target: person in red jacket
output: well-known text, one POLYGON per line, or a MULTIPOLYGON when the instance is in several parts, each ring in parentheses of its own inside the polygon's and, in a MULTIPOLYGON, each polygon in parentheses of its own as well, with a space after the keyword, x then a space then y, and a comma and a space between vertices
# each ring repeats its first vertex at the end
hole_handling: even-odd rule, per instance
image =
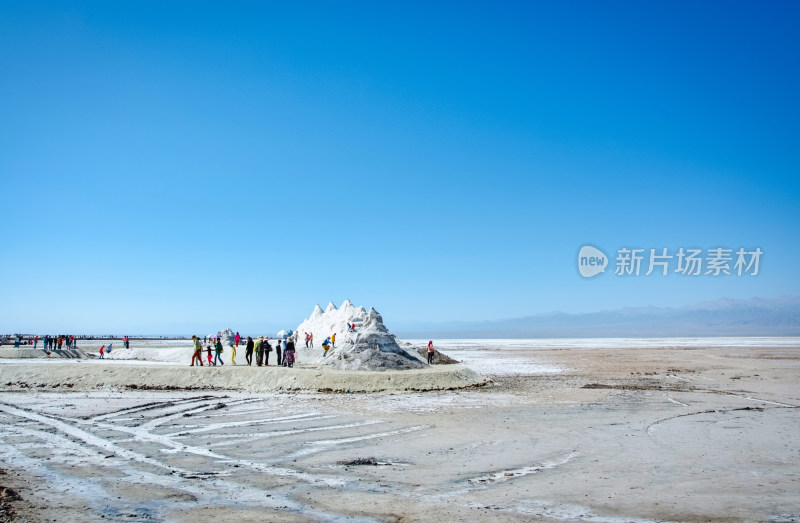
POLYGON ((234 337, 235 342, 235 346, 238 347, 241 339, 239 332, 236 332, 235 336, 234 337))

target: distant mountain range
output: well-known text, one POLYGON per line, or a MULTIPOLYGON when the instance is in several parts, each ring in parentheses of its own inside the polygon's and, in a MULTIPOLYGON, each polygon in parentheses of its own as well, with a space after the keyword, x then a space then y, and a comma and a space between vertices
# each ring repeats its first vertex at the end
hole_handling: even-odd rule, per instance
POLYGON ((724 298, 682 307, 646 307, 626 308, 579 314, 556 312, 495 321, 433 323, 400 330, 395 333, 402 338, 412 338, 436 336, 442 338, 534 338, 557 337, 681 337, 704 336, 800 336, 800 296, 783 296, 772 299, 755 298, 742 300, 724 298))

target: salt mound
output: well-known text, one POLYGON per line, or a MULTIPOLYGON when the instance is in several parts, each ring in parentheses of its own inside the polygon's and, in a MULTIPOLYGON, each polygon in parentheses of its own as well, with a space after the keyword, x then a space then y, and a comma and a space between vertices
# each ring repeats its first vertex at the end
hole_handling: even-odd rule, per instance
MULTIPOLYGON (((427 346, 416 346, 408 342, 404 342, 400 345, 412 354, 418 354, 420 359, 427 362, 427 346)), ((433 365, 452 364, 457 364, 461 362, 441 353, 438 349, 434 349, 433 365)))
POLYGON ((322 344, 326 337, 336 334, 336 346, 343 344, 349 336, 354 334, 348 332, 347 323, 355 324, 357 329, 362 327, 368 312, 362 307, 356 308, 349 300, 345 300, 338 309, 331 301, 325 311, 317 304, 310 317, 302 322, 295 331, 296 335, 297 355, 299 361, 306 362, 319 360, 323 353, 322 344), (314 347, 305 348, 305 337, 307 333, 313 334, 314 347))
POLYGON ((220 334, 221 342, 224 347, 235 346, 235 335, 233 331, 229 328, 224 330, 220 334))
POLYGON ((318 305, 311 316, 297 327, 299 337, 299 356, 321 362, 322 367, 343 370, 404 370, 424 368, 426 364, 412 354, 400 347, 395 336, 388 331, 380 314, 373 308, 367 313, 363 307, 357 308, 347 299, 338 310, 331 302, 323 313, 318 305), (325 338, 336 333, 336 347, 331 349, 327 356, 323 357, 321 345, 325 338), (305 333, 314 333, 315 348, 306 348, 304 340, 305 333), (347 327, 348 323, 355 325, 356 332, 350 332, 347 327))

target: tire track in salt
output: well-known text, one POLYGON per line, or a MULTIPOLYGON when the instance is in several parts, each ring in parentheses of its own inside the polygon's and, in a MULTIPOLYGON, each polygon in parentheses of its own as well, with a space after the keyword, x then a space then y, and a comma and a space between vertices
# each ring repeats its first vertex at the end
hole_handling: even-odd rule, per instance
MULTIPOLYGON (((40 414, 12 405, 0 404, 2 414, 21 418, 29 423, 45 425, 46 429, 39 431, 46 440, 56 442, 51 430, 56 430, 64 441, 77 441, 97 449, 99 459, 107 460, 103 453, 111 453, 123 468, 127 465, 127 474, 134 483, 142 480, 132 477, 159 476, 136 468, 136 473, 131 472, 129 461, 152 465, 174 473, 162 476, 173 480, 160 483, 152 480, 151 484, 180 485, 179 491, 191 492, 180 480, 212 482, 224 490, 227 483, 231 485, 230 491, 240 490, 242 486, 230 480, 223 480, 220 476, 231 473, 235 466, 276 477, 290 479, 319 486, 365 492, 373 492, 383 490, 379 482, 355 480, 341 475, 310 473, 276 464, 347 445, 379 438, 385 438, 428 429, 427 424, 368 434, 360 434, 338 438, 305 441, 299 451, 279 454, 266 460, 239 459, 218 451, 178 441, 180 433, 157 434, 152 431, 188 414, 205 412, 217 405, 217 397, 201 397, 181 402, 177 412, 175 402, 163 402, 148 405, 146 410, 158 413, 141 424, 130 426, 119 424, 115 418, 138 411, 134 408, 104 414, 102 418, 78 419, 40 414), (227 467, 220 471, 218 466, 205 467, 209 472, 198 471, 201 467, 195 464, 190 469, 163 462, 122 447, 120 443, 132 441, 155 446, 168 455, 193 455, 227 467), (91 433, 98 430, 111 432, 130 439, 102 436, 91 433)), ((203 427, 193 427, 194 430, 224 430, 232 426, 262 426, 273 423, 288 422, 305 422, 338 417, 337 415, 324 415, 313 411, 272 418, 223 423, 215 422, 203 427)), ((354 429, 384 422, 381 420, 362 420, 353 422, 255 434, 264 437, 299 434, 341 429, 354 429)), ((274 496, 269 506, 290 507, 292 512, 332 519, 341 517, 327 512, 318 514, 312 509, 285 496, 274 496)), ((248 409, 248 413, 257 414, 265 409, 248 409)), ((230 434, 221 434, 220 437, 237 437, 230 434)))
MULTIPOLYGON (((205 481, 199 486, 192 476, 155 474, 145 471, 126 472, 118 469, 127 462, 118 458, 111 466, 125 474, 122 478, 116 478, 114 482, 129 481, 132 485, 139 484, 168 488, 190 494, 197 501, 208 500, 206 506, 257 507, 304 515, 318 520, 343 521, 375 521, 368 518, 354 518, 350 516, 315 510, 300 502, 271 490, 269 497, 261 496, 262 492, 241 488, 240 484, 215 477, 211 483, 205 481), (215 498, 209 499, 209 487, 216 492, 215 498)), ((45 479, 45 484, 57 484, 62 491, 70 491, 73 496, 76 492, 83 501, 89 504, 97 514, 108 514, 113 517, 136 516, 163 519, 166 512, 177 508, 196 509, 196 501, 189 500, 183 501, 169 498, 148 500, 146 513, 142 514, 141 503, 137 501, 123 501, 111 510, 105 504, 113 501, 114 497, 107 487, 110 483, 102 478, 84 477, 76 478, 56 471, 46 466, 41 460, 25 456, 17 447, 0 443, 0 456, 11 465, 28 471, 45 479)), ((109 466, 107 459, 97 452, 93 453, 63 435, 34 429, 11 427, 11 429, 42 440, 46 448, 60 448, 79 454, 85 459, 93 459, 100 466, 109 466)))
POLYGON ((297 421, 309 417, 322 415, 318 412, 311 412, 309 413, 292 415, 274 418, 266 418, 254 420, 247 420, 226 422, 212 423, 189 430, 183 430, 179 432, 164 434, 171 437, 186 436, 194 435, 200 433, 235 427, 264 424, 275 423, 286 421, 297 421))
POLYGON ((180 404, 187 403, 192 403, 217 399, 222 399, 210 395, 198 397, 164 401, 158 402, 153 402, 126 408, 98 415, 90 415, 81 417, 82 419, 91 420, 102 420, 125 414, 129 414, 153 410, 166 408, 180 404))
MULTIPOLYGON (((63 433, 90 445, 127 459, 165 469, 171 472, 190 473, 177 467, 172 467, 156 460, 147 457, 141 454, 121 447, 109 441, 59 419, 30 411, 0 402, 0 411, 25 419, 49 426, 63 433)), ((119 431, 121 427, 110 425, 105 428, 119 431)))

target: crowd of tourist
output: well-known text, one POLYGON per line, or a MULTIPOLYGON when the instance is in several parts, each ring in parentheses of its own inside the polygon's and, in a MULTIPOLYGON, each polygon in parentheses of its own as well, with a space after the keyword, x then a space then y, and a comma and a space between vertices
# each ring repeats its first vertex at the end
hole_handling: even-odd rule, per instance
MULTIPOLYGON (((257 366, 270 366, 270 355, 274 350, 276 358, 276 365, 292 368, 296 361, 296 350, 294 337, 290 336, 284 339, 276 339, 272 345, 268 336, 259 336, 255 340, 248 335, 245 344, 245 359, 248 366, 252 365, 254 361, 257 366)), ((225 348, 222 341, 222 336, 207 336, 202 339, 193 334, 192 338, 193 346, 193 352, 190 366, 195 366, 195 362, 200 366, 204 366, 203 359, 203 352, 206 352, 208 366, 225 365, 221 356, 224 352, 225 348), (214 356, 212 361, 212 351, 214 356)), ((237 331, 232 344, 227 345, 231 352, 231 364, 236 365, 237 348, 242 340, 237 331)))

